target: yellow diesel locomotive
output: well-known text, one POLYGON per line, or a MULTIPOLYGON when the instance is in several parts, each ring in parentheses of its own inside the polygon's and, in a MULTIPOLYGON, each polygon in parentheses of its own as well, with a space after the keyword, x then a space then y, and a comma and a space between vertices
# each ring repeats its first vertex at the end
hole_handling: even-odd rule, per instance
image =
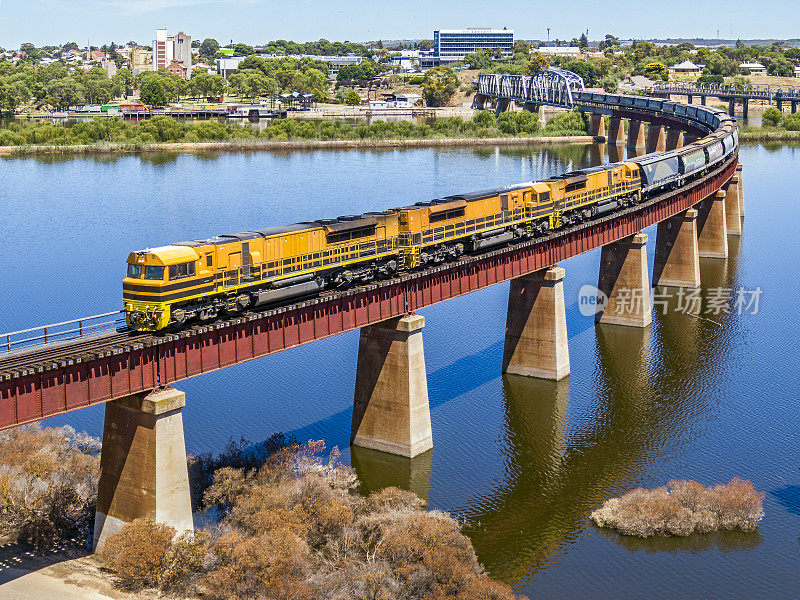
POLYGON ((642 200, 639 166, 631 161, 569 173, 540 182, 529 182, 497 189, 452 196, 385 211, 255 230, 133 252, 127 259, 127 276, 123 282, 123 301, 128 325, 137 330, 156 331, 194 321, 208 321, 222 314, 233 314, 259 306, 271 306, 329 289, 341 289, 434 264, 456 259, 464 253, 472 253, 545 234, 552 230, 604 215, 642 200))

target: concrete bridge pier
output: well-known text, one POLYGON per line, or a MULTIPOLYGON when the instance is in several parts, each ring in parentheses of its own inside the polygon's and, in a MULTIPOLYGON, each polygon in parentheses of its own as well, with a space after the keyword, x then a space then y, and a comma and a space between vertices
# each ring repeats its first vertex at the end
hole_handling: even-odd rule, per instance
POLYGON ((704 258, 727 258, 728 252, 725 201, 726 191, 720 190, 694 206, 699 212, 698 225, 698 239, 699 257, 704 258))
POLYGON ((472 108, 478 110, 484 110, 486 102, 488 97, 482 94, 475 94, 473 101, 472 108))
POLYGON ((136 394, 106 403, 93 547, 96 552, 101 549, 109 535, 118 532, 126 524, 138 518, 147 518, 174 527, 178 533, 193 530, 193 525, 181 408, 185 405, 185 393, 169 387, 148 393, 136 394))
POLYGON ((748 114, 749 102, 748 98, 744 98, 743 101, 743 118, 748 118, 748 114))
POLYGON ((590 122, 590 135, 597 137, 606 137, 605 116, 601 114, 592 114, 590 122))
POLYGON ((625 143, 624 138, 625 133, 623 119, 617 116, 611 116, 609 123, 609 130, 607 140, 610 145, 621 145, 625 143))
POLYGON ((546 379, 559 380, 570 374, 570 368, 563 284, 564 268, 555 266, 513 279, 510 284, 502 368, 502 372, 546 379))
POLYGON ((667 131, 666 146, 666 150, 673 150, 678 149, 683 147, 685 143, 684 131, 680 129, 676 128, 668 128, 667 131))
POLYGON ((687 94, 687 104, 692 104, 693 102, 693 95, 691 94, 687 94))
POLYGON ((498 98, 495 110, 496 115, 500 115, 502 113, 512 109, 512 101, 508 99, 502 98, 498 98))
POLYGON ((739 211, 741 219, 744 220, 745 213, 745 209, 743 195, 743 165, 739 163, 736 168, 736 174, 738 185, 738 189, 739 211))
POLYGON ((663 151, 666 150, 666 142, 665 127, 658 125, 651 124, 648 126, 647 149, 647 153, 663 151))
POLYGON ((612 324, 639 327, 647 327, 652 320, 650 289, 646 250, 647 234, 639 233, 602 247, 598 283, 598 293, 596 322, 603 324, 612 324))
POLYGON ((701 282, 697 230, 697 221, 698 211, 692 208, 658 223, 653 273, 653 286, 666 286, 692 288, 698 288, 701 282))
POLYGON ((742 235, 742 222, 740 212, 738 176, 734 175, 725 187, 726 196, 725 197, 725 211, 726 229, 728 235, 742 235))
POLYGON ((432 435, 422 335, 425 318, 414 314, 361 328, 359 346, 350 444, 408 457, 414 457, 432 448, 432 435))
POLYGON ((646 144, 644 127, 642 121, 632 119, 629 123, 629 127, 627 145, 628 149, 646 149, 646 144))
POLYGON ((732 98, 729 101, 729 107, 728 114, 731 116, 735 116, 735 100, 736 99, 732 98))
POLYGON ((702 95, 700 97, 700 102, 702 106, 705 106, 706 104, 706 96, 702 95))

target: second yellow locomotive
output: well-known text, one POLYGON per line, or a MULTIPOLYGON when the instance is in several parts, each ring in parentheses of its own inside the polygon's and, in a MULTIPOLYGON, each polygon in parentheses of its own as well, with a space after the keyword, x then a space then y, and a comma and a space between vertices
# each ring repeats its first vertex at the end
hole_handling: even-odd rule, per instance
POLYGON ((389 278, 399 271, 406 271, 459 258, 464 252, 475 252, 539 235, 611 212, 641 200, 640 170, 635 163, 622 163, 569 173, 543 181, 448 197, 390 210, 249 231, 133 252, 128 257, 127 275, 123 283, 123 300, 129 326, 138 330, 155 331, 194 320, 207 321, 221 314, 234 314, 252 307, 276 304, 329 289, 345 289, 351 285, 389 278))

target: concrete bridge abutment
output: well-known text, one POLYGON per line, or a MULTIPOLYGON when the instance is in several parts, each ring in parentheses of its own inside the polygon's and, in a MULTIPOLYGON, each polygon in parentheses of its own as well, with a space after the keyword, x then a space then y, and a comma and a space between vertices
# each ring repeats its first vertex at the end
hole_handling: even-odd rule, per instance
POLYGON ((664 286, 694 288, 699 287, 701 282, 697 230, 697 221, 698 211, 692 208, 663 221, 659 222, 657 228, 656 246, 653 271, 653 286, 664 286))
POLYGON ((727 258, 728 252, 725 200, 726 191, 720 190, 694 206, 698 211, 698 241, 699 257, 704 258, 727 258))
POLYGON ((432 435, 422 335, 425 319, 419 315, 408 315, 361 328, 360 335, 350 444, 403 456, 414 457, 432 448, 432 435))
POLYGON ((93 547, 98 552, 109 536, 121 530, 124 525, 138 518, 145 518, 174 527, 178 533, 193 531, 193 525, 182 417, 182 409, 185 404, 185 393, 170 387, 148 393, 136 394, 106 403, 93 547))
POLYGON ((628 137, 627 144, 628 149, 646 149, 646 142, 644 126, 642 121, 632 119, 629 123, 628 137))
POLYGON ((503 356, 502 372, 506 373, 559 381, 570 374, 570 367, 563 283, 564 269, 555 266, 513 279, 510 284, 503 356))
POLYGON ((597 323, 622 325, 637 327, 647 327, 652 321, 650 286, 646 250, 647 234, 639 233, 602 247, 598 285, 598 311, 595 318, 597 323))

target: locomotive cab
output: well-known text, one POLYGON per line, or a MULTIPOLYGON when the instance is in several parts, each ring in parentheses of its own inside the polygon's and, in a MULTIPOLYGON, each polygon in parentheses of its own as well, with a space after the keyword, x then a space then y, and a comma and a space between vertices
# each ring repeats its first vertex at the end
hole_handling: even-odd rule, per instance
POLYGON ((166 327, 171 320, 170 301, 184 294, 184 290, 197 284, 198 254, 193 248, 182 246, 165 246, 163 247, 133 252, 128 256, 126 277, 123 281, 123 302, 128 326, 142 331, 154 331, 166 327))

